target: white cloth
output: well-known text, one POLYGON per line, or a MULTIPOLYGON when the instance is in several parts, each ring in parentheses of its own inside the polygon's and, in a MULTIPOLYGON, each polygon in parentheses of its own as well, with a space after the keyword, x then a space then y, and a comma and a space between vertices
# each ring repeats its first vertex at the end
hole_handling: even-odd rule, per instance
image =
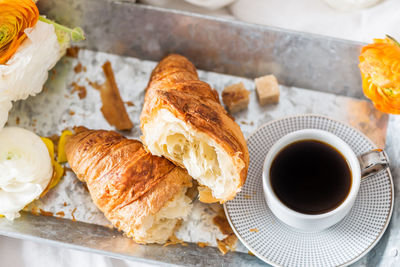
POLYGON ((371 42, 373 38, 384 38, 386 33, 400 40, 400 0, 386 0, 379 4, 370 8, 355 11, 345 12, 338 11, 332 8, 324 0, 237 0, 230 8, 233 15, 237 18, 244 21, 266 25, 288 29, 325 35, 351 40, 366 42, 371 42))
MULTIPOLYGON (((372 8, 350 12, 340 12, 331 8, 322 0, 238 0, 228 8, 213 10, 192 5, 180 0, 143 0, 157 5, 217 16, 230 17, 229 9, 234 16, 241 20, 288 29, 315 33, 342 38, 368 42, 373 38, 382 37, 389 33, 400 40, 400 0, 386 0, 382 3, 372 8)), ((137 267, 150 265, 141 263, 119 260, 95 254, 68 249, 55 247, 29 241, 23 241, 6 237, 0 237, 0 250, 1 266, 17 267, 21 266, 25 267, 62 267, 66 266, 83 267, 137 267)), ((206 0, 194 0, 193 2, 206 2, 206 0)), ((214 0, 222 4, 221 0, 214 0)))

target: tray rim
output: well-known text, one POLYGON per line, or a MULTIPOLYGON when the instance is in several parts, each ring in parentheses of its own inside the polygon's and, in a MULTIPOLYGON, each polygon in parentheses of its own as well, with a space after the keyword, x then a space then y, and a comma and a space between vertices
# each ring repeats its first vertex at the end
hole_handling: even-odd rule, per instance
MULTIPOLYGON (((177 265, 165 262, 162 262, 152 259, 145 258, 136 256, 128 256, 124 254, 120 253, 111 252, 106 250, 102 250, 93 248, 87 246, 72 244, 66 242, 55 240, 45 238, 21 233, 7 232, 0 230, 0 235, 17 239, 31 241, 48 245, 56 247, 61 247, 67 249, 71 249, 85 252, 90 253, 94 253, 116 259, 121 259, 133 261, 133 257, 135 262, 140 262, 149 264, 160 265, 160 262, 165 266, 177 266, 177 265)), ((24 211, 20 214, 29 213, 24 211)), ((62 220, 67 220, 66 218, 62 220)))
MULTIPOLYGON (((347 266, 356 262, 362 258, 370 252, 379 242, 385 233, 390 223, 392 217, 394 205, 394 200, 395 196, 394 193, 394 188, 393 177, 389 167, 385 171, 388 175, 390 180, 391 196, 391 202, 390 210, 383 228, 377 237, 366 250, 361 253, 355 258, 343 264, 337 266, 347 266)), ((282 120, 289 118, 295 118, 312 116, 325 118, 345 125, 350 127, 356 131, 368 141, 374 148, 378 148, 374 142, 367 136, 359 130, 345 123, 327 116, 316 114, 303 114, 297 115, 285 116, 281 118, 272 120, 260 126, 255 130, 246 138, 246 142, 262 128, 268 125, 276 122, 282 120)), ((232 221, 227 208, 226 203, 223 204, 225 214, 231 227, 235 234, 245 247, 260 259, 269 264, 273 266, 283 266, 277 264, 273 262, 261 255, 250 246, 242 237, 238 232, 232 221)))
POLYGON ((227 17, 216 16, 205 14, 197 13, 189 11, 163 7, 157 6, 148 5, 148 4, 130 2, 126 0, 107 0, 116 4, 130 4, 139 6, 144 9, 155 10, 194 17, 203 18, 203 19, 219 21, 226 23, 233 23, 239 25, 264 28, 273 31, 286 33, 291 34, 304 35, 309 36, 313 39, 316 38, 320 38, 357 46, 362 46, 368 43, 353 40, 345 39, 337 37, 315 33, 307 32, 296 30, 288 29, 276 26, 265 25, 258 23, 253 23, 227 17))

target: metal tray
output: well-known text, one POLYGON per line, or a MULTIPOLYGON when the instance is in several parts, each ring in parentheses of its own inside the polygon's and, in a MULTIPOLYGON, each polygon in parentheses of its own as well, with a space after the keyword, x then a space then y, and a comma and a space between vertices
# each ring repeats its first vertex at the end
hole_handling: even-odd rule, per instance
MULTIPOLYGON (((379 145, 386 144, 387 151, 392 160, 392 172, 396 183, 400 174, 400 150, 394 146, 400 146, 400 119, 377 112, 363 99, 359 72, 357 67, 360 44, 326 37, 288 31, 262 26, 139 5, 128 1, 98 0, 43 0, 39 2, 40 13, 67 25, 81 25, 87 34, 87 41, 82 44, 86 49, 142 59, 157 61, 167 54, 173 52, 185 55, 199 68, 207 71, 252 78, 270 73, 275 74, 289 96, 292 87, 305 88, 313 90, 302 95, 315 97, 315 99, 302 99, 311 103, 327 98, 326 101, 346 103, 344 111, 335 110, 337 116, 361 130, 379 145)), ((118 232, 103 226, 44 216, 37 216, 24 212, 22 217, 12 222, 0 218, 0 234, 18 238, 40 241, 48 243, 102 254, 117 258, 174 265, 244 266, 252 265, 256 266, 265 264, 253 256, 241 252, 229 253, 223 257, 216 247, 201 248, 190 242, 187 247, 181 246, 138 245, 118 232)), ((397 249, 400 242, 400 229, 395 227, 399 222, 399 212, 394 210, 392 222, 383 238, 375 248, 355 265, 387 266, 400 264, 397 249)), ((253 109, 252 120, 266 122, 279 115, 268 109, 258 110, 253 109)), ((251 128, 241 124, 246 136, 251 128)), ((320 107, 315 110, 328 114, 331 112, 320 107)))

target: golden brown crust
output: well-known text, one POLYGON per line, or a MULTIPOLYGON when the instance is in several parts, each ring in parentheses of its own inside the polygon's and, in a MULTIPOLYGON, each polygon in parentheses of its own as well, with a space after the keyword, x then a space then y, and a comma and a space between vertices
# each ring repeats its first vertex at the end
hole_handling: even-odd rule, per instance
MULTIPOLYGON (((181 192, 183 188, 191 186, 191 178, 186 171, 176 166, 164 158, 154 156, 145 150, 140 141, 127 139, 115 131, 89 130, 82 127, 78 127, 75 135, 68 139, 66 146, 66 153, 69 164, 80 180, 86 182, 94 203, 117 228, 132 236, 135 229, 140 227, 144 218, 149 215, 157 213, 175 194, 181 192)), ((135 240, 139 242, 145 242, 145 240, 135 240)))
MULTIPOLYGON (((249 156, 246 142, 240 128, 222 106, 219 101, 218 94, 206 83, 199 80, 195 67, 189 60, 180 55, 172 54, 163 59, 153 71, 146 92, 145 100, 141 116, 141 125, 142 131, 145 124, 161 109, 167 109, 179 119, 190 125, 194 129, 209 136, 227 152, 232 157, 238 154, 244 163, 245 167, 241 170, 239 188, 244 184, 247 174, 249 162, 249 156)), ((222 201, 231 200, 237 194, 234 193, 222 201)))

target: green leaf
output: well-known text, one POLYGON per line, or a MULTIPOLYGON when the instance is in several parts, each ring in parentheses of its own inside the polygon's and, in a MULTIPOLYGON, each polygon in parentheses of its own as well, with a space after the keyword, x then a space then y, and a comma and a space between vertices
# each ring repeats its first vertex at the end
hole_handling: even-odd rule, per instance
POLYGON ((387 38, 391 39, 394 43, 400 47, 400 43, 393 37, 389 35, 386 35, 387 38))

